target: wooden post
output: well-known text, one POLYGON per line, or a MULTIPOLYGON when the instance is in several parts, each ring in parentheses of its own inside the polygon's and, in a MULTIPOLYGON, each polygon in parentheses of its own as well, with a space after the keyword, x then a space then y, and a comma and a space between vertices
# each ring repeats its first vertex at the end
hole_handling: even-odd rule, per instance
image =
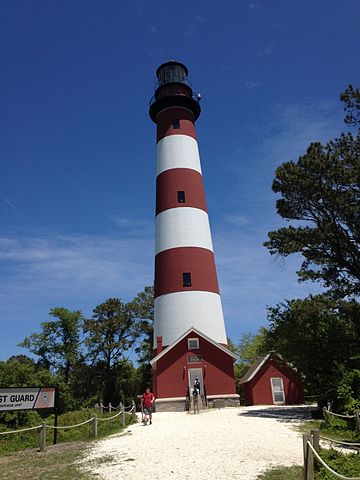
POLYGON ((122 420, 122 425, 124 428, 126 424, 125 415, 125 405, 121 403, 122 415, 121 414, 122 420))
POLYGON ((109 413, 111 413, 112 409, 112 405, 110 401, 109 403, 109 413))
MULTIPOLYGON (((307 480, 314 480, 314 456, 313 452, 309 446, 307 445, 308 448, 307 453, 307 480)), ((312 439, 310 435, 310 442, 312 445, 312 439)))
POLYGON ((303 449, 304 467, 304 480, 308 480, 307 477, 307 464, 308 458, 307 460, 308 454, 308 449, 307 442, 309 438, 309 434, 308 433, 304 433, 303 436, 303 449))
POLYGON ((92 426, 92 434, 95 439, 97 436, 98 425, 98 421, 97 414, 94 414, 92 426))
POLYGON ((44 423, 43 422, 40 431, 39 438, 40 448, 40 452, 44 452, 45 451, 46 443, 46 424, 44 423))
POLYGON ((318 453, 320 448, 319 441, 320 441, 319 430, 311 430, 312 442, 314 448, 318 453))
POLYGON ((136 416, 136 405, 134 400, 132 400, 132 416, 135 421, 137 417, 136 416))
MULTIPOLYGON (((55 388, 55 412, 54 423, 54 427, 56 427, 58 426, 58 422, 59 404, 59 388, 57 385, 55 388)), ((53 440, 53 444, 56 445, 57 441, 58 429, 56 428, 54 428, 53 440)))
POLYGON ((360 432, 360 410, 355 410, 355 415, 356 429, 359 434, 360 432))

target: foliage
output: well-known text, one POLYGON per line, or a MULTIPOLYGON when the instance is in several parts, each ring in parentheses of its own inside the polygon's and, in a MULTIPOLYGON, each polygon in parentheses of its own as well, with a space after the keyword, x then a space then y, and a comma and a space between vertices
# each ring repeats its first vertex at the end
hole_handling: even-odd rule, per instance
MULTIPOLYGON (((272 188, 275 193, 281 193, 281 198, 276 203, 278 214, 286 220, 298 222, 297 226, 291 225, 268 233, 270 239, 264 244, 272 254, 278 254, 284 257, 296 253, 301 253, 304 260, 298 273, 299 281, 312 280, 321 282, 337 296, 356 295, 360 293, 360 170, 360 136, 347 133, 323 146, 319 143, 312 143, 308 148, 306 154, 301 156, 297 162, 286 162, 276 170, 272 188)), ((357 125, 359 108, 359 91, 350 88, 341 96, 346 103, 348 124, 357 125)))
POLYGON ((146 286, 143 291, 139 292, 133 300, 127 304, 127 306, 133 316, 137 321, 136 326, 138 337, 140 341, 134 351, 139 355, 139 364, 150 361, 153 354, 153 332, 154 310, 154 288, 151 286, 146 286))
POLYGON ((344 372, 344 374, 337 388, 338 402, 341 406, 341 411, 348 414, 352 414, 356 409, 360 409, 360 371, 358 368, 353 370, 344 372))
MULTIPOLYGON (((39 432, 35 430, 0 436, 0 455, 6 453, 25 449, 26 448, 38 448, 39 444, 39 432)), ((87 441, 92 439, 92 423, 90 422, 75 428, 58 430, 57 443, 63 443, 77 441, 87 441)), ((58 421, 58 426, 66 426, 75 425, 83 422, 91 418, 96 413, 99 415, 98 411, 84 409, 78 411, 68 412, 59 416, 58 421)), ((122 431, 121 415, 111 420, 102 422, 98 421, 98 438, 122 431)), ((28 412, 27 421, 20 427, 23 428, 40 425, 44 422, 48 425, 54 425, 54 414, 49 415, 44 419, 36 412, 28 412)), ((47 428, 47 444, 50 445, 53 441, 53 429, 47 428)), ((126 414, 125 419, 126 425, 133 423, 132 415, 126 414)), ((115 412, 109 413, 104 412, 101 417, 107 418, 115 415, 115 412)), ((3 425, 0 429, 2 431, 17 429, 9 425, 6 429, 3 425)))
POLYGON ((51 309, 49 315, 55 318, 55 320, 41 323, 42 332, 38 333, 33 333, 18 345, 26 348, 33 354, 40 357, 40 364, 47 369, 51 369, 63 375, 65 383, 69 382, 71 370, 79 358, 80 331, 82 320, 82 316, 80 311, 71 311, 63 307, 56 307, 51 309))
POLYGON ((344 372, 358 368, 360 346, 359 323, 360 305, 356 302, 337 301, 318 294, 303 300, 290 300, 268 309, 268 316, 270 323, 270 327, 267 338, 268 345, 294 366, 304 375, 305 386, 309 395, 319 395, 321 404, 326 404, 327 400, 333 400, 338 412, 341 407, 341 402, 338 396, 337 386, 344 380, 344 372))
POLYGON ((266 471, 256 478, 259 480, 303 480, 304 476, 303 471, 303 467, 299 466, 285 467, 278 466, 280 467, 274 467, 266 471))
MULTIPOLYGON (((328 466, 338 473, 347 477, 351 477, 358 476, 360 471, 360 455, 354 453, 344 454, 337 451, 333 449, 328 450, 324 449, 321 449, 320 456, 328 466)), ((316 460, 315 465, 315 480, 333 480, 334 476, 318 462, 316 460)))
POLYGON ((153 332, 154 310, 154 288, 151 286, 145 286, 144 290, 138 293, 132 302, 128 303, 127 306, 131 312, 132 316, 136 319, 137 343, 135 351, 138 355, 138 361, 139 365, 138 372, 138 391, 144 391, 146 386, 152 384, 152 368, 149 362, 153 356, 153 332))
POLYGON ((45 455, 39 455, 38 450, 30 450, 25 453, 21 452, 9 454, 1 458, 0 467, 0 478, 17 480, 25 478, 31 479, 62 480, 92 480, 96 477, 81 470, 79 461, 83 458, 88 446, 82 442, 76 442, 78 443, 66 444, 48 450, 45 455))
POLYGON ((92 318, 84 321, 84 330, 87 335, 85 342, 88 349, 88 355, 94 361, 103 360, 109 369, 118 361, 123 358, 124 352, 128 350, 133 344, 134 340, 134 323, 130 313, 125 304, 118 298, 110 298, 103 303, 94 308, 92 318))
POLYGON ((240 380, 258 357, 267 353, 267 331, 264 327, 260 327, 259 331, 255 334, 251 333, 244 333, 237 344, 234 344, 228 337, 228 346, 230 350, 238 356, 238 358, 234 366, 235 381, 238 395, 239 393, 241 401, 243 397, 243 391, 241 383, 240 385, 240 380))
POLYGON ((103 303, 97 306, 93 311, 93 317, 84 321, 84 330, 87 335, 85 342, 88 352, 88 356, 95 370, 102 373, 99 379, 103 394, 102 399, 105 404, 116 402, 116 395, 114 386, 119 373, 120 363, 127 361, 123 354, 132 347, 136 337, 136 331, 133 318, 130 311, 124 303, 118 298, 110 298, 103 303))
POLYGON ((360 91, 358 88, 354 88, 350 84, 347 89, 340 95, 340 100, 344 102, 345 106, 344 108, 346 115, 344 120, 346 124, 355 126, 360 124, 360 91))

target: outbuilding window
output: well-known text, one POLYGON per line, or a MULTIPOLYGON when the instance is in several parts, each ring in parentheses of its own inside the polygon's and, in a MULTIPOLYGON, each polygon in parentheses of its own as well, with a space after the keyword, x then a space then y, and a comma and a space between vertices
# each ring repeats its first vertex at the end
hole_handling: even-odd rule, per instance
POLYGON ((173 119, 173 129, 180 129, 180 120, 176 118, 177 119, 173 119))

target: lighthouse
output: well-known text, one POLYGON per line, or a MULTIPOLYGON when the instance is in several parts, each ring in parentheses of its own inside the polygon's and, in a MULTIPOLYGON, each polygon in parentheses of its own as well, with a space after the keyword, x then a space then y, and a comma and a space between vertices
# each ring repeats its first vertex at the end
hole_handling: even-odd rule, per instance
POLYGON ((227 403, 238 402, 234 381, 233 362, 236 357, 227 347, 227 339, 215 264, 213 247, 199 154, 195 124, 200 115, 200 95, 195 95, 188 79, 188 69, 183 63, 170 61, 159 66, 156 72, 157 80, 155 93, 150 102, 149 115, 157 125, 156 186, 155 270, 154 292, 155 296, 154 313, 154 357, 152 361, 154 386, 158 410, 183 410, 195 379, 199 379, 203 406, 221 400, 227 403))

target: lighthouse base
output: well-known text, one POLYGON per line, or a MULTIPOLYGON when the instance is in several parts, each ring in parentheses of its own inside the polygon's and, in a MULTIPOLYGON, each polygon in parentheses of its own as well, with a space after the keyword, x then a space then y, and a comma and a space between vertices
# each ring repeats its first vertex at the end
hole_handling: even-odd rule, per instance
MULTIPOLYGON (((191 410, 191 406, 187 397, 178 397, 176 398, 158 398, 155 403, 156 405, 156 412, 182 412, 191 410)), ((202 402, 199 402, 200 409, 219 408, 232 407, 236 407, 240 405, 240 399, 238 394, 227 394, 223 395, 210 395, 207 399, 207 405, 201 405, 202 402)))

